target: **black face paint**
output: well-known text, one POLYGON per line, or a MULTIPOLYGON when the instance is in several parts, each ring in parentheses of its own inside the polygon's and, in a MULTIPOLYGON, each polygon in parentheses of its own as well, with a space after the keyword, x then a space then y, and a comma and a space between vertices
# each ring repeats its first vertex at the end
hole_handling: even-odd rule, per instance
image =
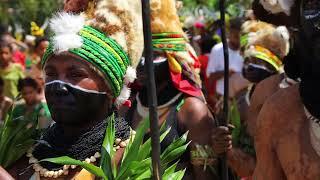
POLYGON ((274 74, 276 74, 277 73, 270 70, 263 66, 250 63, 246 65, 244 65, 243 70, 243 76, 249 81, 253 83, 257 83, 265 79, 274 74))
MULTIPOLYGON (((166 59, 160 56, 155 60, 154 61, 154 70, 157 92, 157 98, 158 106, 164 105, 168 102, 178 94, 180 93, 173 85, 171 81, 171 78, 169 72, 169 67, 168 63, 166 59)), ((142 105, 146 107, 148 106, 148 102, 147 85, 145 84, 146 80, 144 80, 146 79, 142 80, 143 84, 142 88, 139 92, 139 98, 142 105)), ((141 64, 142 67, 145 64, 141 64)))
POLYGON ((107 116, 109 112, 107 102, 111 102, 106 93, 99 92, 87 90, 59 80, 54 81, 50 82, 45 85, 45 94, 48 106, 52 117, 55 122, 68 125, 78 125, 82 123, 90 123, 86 121, 92 121, 101 120, 107 116))

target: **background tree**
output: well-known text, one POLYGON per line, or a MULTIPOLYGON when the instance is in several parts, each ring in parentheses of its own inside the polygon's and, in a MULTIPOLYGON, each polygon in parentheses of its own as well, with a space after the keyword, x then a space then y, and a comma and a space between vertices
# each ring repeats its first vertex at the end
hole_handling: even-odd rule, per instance
POLYGON ((33 21, 37 23, 40 27, 44 23, 46 19, 50 17, 52 13, 56 11, 63 6, 63 0, 1 0, 0 7, 0 14, 1 24, 11 25, 14 28, 21 27, 25 33, 30 34, 30 22, 33 21))

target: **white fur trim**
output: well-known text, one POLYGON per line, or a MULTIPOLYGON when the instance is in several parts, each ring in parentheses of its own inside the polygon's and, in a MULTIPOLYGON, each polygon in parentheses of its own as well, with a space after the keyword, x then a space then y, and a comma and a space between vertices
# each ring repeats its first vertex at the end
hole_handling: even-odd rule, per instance
POLYGON ((65 34, 76 34, 84 27, 85 23, 85 18, 81 15, 74 15, 69 13, 63 12, 59 12, 61 13, 57 13, 50 21, 50 29, 56 34, 54 35, 65 34))
POLYGON ((126 73, 124 77, 124 83, 127 85, 134 82, 134 81, 137 77, 136 73, 136 69, 132 68, 134 67, 129 66, 126 71, 126 73))
POLYGON ((64 12, 63 12, 56 14, 50 21, 50 27, 51 29, 54 33, 55 34, 53 38, 54 49, 54 53, 58 54, 62 52, 67 51, 70 49, 79 48, 82 46, 82 40, 81 36, 78 35, 79 31, 84 27, 85 23, 85 18, 81 15, 75 15, 64 12))
POLYGON ((82 39, 79 35, 75 34, 66 34, 62 35, 58 35, 53 37, 54 51, 55 54, 58 54, 62 52, 68 51, 69 49, 80 48, 82 45, 82 39))
POLYGON ((124 85, 121 91, 119 96, 116 98, 115 105, 118 107, 122 105, 129 99, 131 92, 130 88, 129 88, 125 85, 124 85))
POLYGON ((294 0, 260 0, 260 5, 261 3, 265 10, 272 12, 270 13, 276 14, 282 12, 283 12, 289 16, 290 14, 291 8, 294 4, 294 0))

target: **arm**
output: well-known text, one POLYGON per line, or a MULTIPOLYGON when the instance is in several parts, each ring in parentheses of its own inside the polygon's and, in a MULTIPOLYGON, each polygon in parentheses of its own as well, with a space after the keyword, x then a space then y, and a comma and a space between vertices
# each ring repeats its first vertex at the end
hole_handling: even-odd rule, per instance
POLYGON ((277 156, 277 151, 275 145, 274 140, 280 137, 274 137, 274 131, 281 131, 275 122, 278 121, 275 109, 272 104, 273 98, 270 98, 270 101, 267 101, 265 105, 263 106, 258 118, 256 129, 255 144, 256 149, 257 163, 256 168, 254 172, 253 179, 261 180, 278 179, 285 179, 281 165, 277 156))
MULTIPOLYGON (((211 83, 216 81, 224 77, 224 71, 219 71, 211 73, 210 72, 209 78, 209 82, 211 83)), ((229 76, 231 76, 234 72, 233 70, 229 70, 229 76)))
POLYGON ((248 154, 247 154, 240 149, 236 148, 234 148, 227 153, 228 161, 228 165, 235 171, 238 176, 244 177, 248 177, 252 176, 253 173, 255 168, 256 162, 255 158, 248 154))
MULTIPOLYGON (((213 122, 213 118, 207 107, 203 102, 196 98, 192 97, 185 98, 185 103, 179 112, 178 115, 179 124, 183 124, 182 126, 186 128, 189 132, 188 138, 191 142, 190 147, 192 151, 196 150, 196 145, 210 145, 210 137, 211 131, 214 126, 213 122)), ((204 165, 192 165, 193 172, 193 176, 197 179, 212 179, 214 174, 211 174, 209 168, 204 172, 204 165)))
POLYGON ((14 180, 14 178, 5 170, 0 166, 0 179, 7 180, 14 180))

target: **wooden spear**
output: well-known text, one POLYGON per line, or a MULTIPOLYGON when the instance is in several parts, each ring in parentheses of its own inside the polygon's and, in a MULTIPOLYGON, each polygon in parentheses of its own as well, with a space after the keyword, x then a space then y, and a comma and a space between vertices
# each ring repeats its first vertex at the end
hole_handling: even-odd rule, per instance
POLYGON ((152 162, 153 180, 161 180, 160 151, 160 140, 158 120, 157 105, 156 87, 155 83, 154 72, 153 57, 152 34, 151 30, 150 9, 150 0, 141 0, 142 4, 143 29, 144 33, 144 37, 145 67, 145 71, 147 75, 148 98, 149 110, 151 136, 152 154, 152 162))

